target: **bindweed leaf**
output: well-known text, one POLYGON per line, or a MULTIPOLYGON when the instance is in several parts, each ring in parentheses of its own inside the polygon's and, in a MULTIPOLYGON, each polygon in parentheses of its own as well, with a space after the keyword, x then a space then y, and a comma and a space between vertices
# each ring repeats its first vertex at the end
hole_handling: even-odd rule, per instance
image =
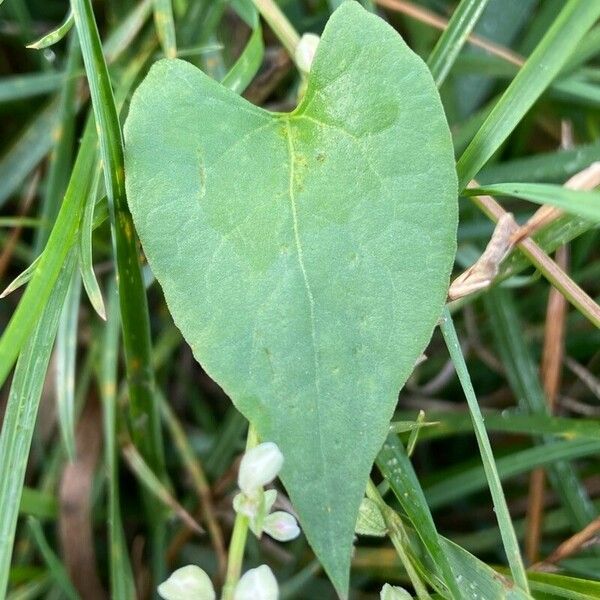
POLYGON ((277 443, 285 459, 281 475, 311 545, 341 595, 346 596, 354 527, 372 463, 386 436, 399 391, 428 342, 444 303, 454 254, 457 219, 457 186, 451 139, 440 100, 427 68, 387 23, 363 10, 358 3, 346 2, 333 14, 323 33, 300 105, 291 114, 271 113, 250 104, 187 63, 177 60, 158 61, 135 94, 125 130, 128 199, 142 244, 176 322, 200 363, 258 430, 261 440, 277 443))

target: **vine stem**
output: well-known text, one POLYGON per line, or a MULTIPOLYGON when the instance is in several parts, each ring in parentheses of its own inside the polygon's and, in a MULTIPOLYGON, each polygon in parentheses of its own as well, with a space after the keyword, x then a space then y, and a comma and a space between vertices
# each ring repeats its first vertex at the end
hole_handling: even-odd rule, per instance
POLYGON ((273 0, 253 0, 254 4, 287 51, 294 62, 295 60, 295 51, 301 37, 279 7, 273 0))
MULTIPOLYGON (((245 548, 249 526, 249 517, 240 513, 236 513, 233 531, 229 547, 227 569, 225 581, 222 594, 222 600, 233 600, 234 591, 241 574, 245 548)), ((253 425, 249 423, 246 446, 246 452, 258 445, 258 435, 253 425)))
POLYGON ((369 479, 367 486, 366 493, 367 497, 376 503, 381 511, 388 530, 388 534, 414 588, 418 598, 421 600, 431 600, 431 597, 417 572, 404 548, 405 544, 406 536, 402 522, 400 518, 395 511, 388 506, 382 497, 376 485, 369 479))

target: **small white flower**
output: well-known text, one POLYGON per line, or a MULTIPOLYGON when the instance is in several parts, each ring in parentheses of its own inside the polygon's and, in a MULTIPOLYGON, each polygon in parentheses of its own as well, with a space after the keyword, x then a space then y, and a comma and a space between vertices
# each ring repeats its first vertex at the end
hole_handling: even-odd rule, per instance
POLYGON ((299 536, 300 532, 300 529, 294 516, 286 512, 280 511, 276 511, 265 518, 263 526, 263 531, 269 535, 277 541, 284 542, 292 540, 299 536))
POLYGON ((277 582, 270 568, 266 564, 248 571, 240 578, 234 592, 234 600, 278 600, 279 596, 279 590, 277 582))
POLYGON ((160 596, 166 600, 216 600, 216 595, 211 580, 205 572, 197 566, 193 565, 188 565, 173 572, 167 580, 158 586, 158 592, 160 596))
POLYGON ((404 589, 400 587, 385 584, 382 589, 380 593, 380 600, 412 600, 412 596, 404 589))
POLYGON ((249 496, 252 496, 256 491, 272 481, 280 471, 283 464, 283 456, 277 445, 271 442, 266 442, 259 445, 245 453, 241 462, 238 477, 238 484, 240 489, 249 496))
POLYGON ((307 74, 309 73, 321 38, 317 35, 312 33, 304 33, 302 36, 296 48, 294 58, 299 70, 307 74))

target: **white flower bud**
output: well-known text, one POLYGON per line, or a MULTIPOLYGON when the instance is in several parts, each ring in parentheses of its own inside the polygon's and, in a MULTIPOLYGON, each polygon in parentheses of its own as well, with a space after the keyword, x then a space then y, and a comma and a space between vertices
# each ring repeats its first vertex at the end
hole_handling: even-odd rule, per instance
POLYGON ((300 529, 294 516, 286 512, 280 511, 276 511, 265 518, 263 526, 263 531, 276 540, 282 542, 293 540, 300 535, 300 529))
POLYGON ((160 596, 166 600, 216 600, 216 595, 211 580, 205 572, 197 566, 193 565, 188 565, 173 572, 167 580, 158 586, 158 592, 160 596))
POLYGON ((412 596, 404 589, 400 587, 385 584, 382 589, 380 593, 380 600, 412 600, 412 596))
POLYGON ((239 470, 238 479, 239 488, 245 493, 250 496, 258 489, 271 482, 278 474, 283 464, 283 456, 276 444, 269 442, 260 444, 246 452, 242 459, 239 470))
POLYGON ((297 47, 296 47, 294 59, 299 70, 307 74, 309 73, 321 38, 318 35, 310 33, 303 34, 297 47))
POLYGON ((234 600, 278 600, 279 596, 279 590, 277 582, 270 568, 264 564, 259 567, 248 571, 240 578, 234 592, 234 600))

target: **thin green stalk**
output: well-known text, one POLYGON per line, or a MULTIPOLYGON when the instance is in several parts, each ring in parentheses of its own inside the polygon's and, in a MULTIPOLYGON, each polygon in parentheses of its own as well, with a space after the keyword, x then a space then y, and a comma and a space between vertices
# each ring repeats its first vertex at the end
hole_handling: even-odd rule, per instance
POLYGON ((438 89, 441 86, 482 13, 489 0, 462 0, 455 10, 447 26, 438 40, 429 57, 427 62, 438 89))
POLYGON ((287 51, 291 58, 295 61, 295 51, 300 39, 300 37, 285 15, 276 3, 272 0, 252 0, 263 17, 267 22, 273 31, 287 51))
POLYGON ((368 480, 366 494, 368 498, 376 502, 380 509, 387 527, 389 536, 416 592, 417 596, 420 600, 430 600, 431 598, 425 586, 414 567, 404 547, 407 539, 401 520, 395 512, 386 504, 372 480, 368 480))
POLYGON ((172 4, 171 0, 153 0, 155 25, 162 48, 164 53, 167 58, 175 58, 177 55, 177 50, 175 29, 172 4))
MULTIPOLYGON (((245 548, 249 527, 249 517, 237 512, 236 516, 228 553, 228 560, 226 577, 223 589, 222 600, 233 600, 234 591, 241 574, 245 548)), ((248 428, 246 451, 258 445, 258 435, 251 423, 248 428)))
POLYGON ((105 185, 109 202, 114 253, 116 259, 121 318, 130 400, 131 429, 134 442, 153 471, 162 477, 164 473, 164 461, 159 414, 154 392, 155 383, 151 357, 151 347, 149 317, 146 295, 142 277, 132 219, 128 209, 125 191, 123 145, 122 134, 109 76, 90 0, 72 0, 72 7, 90 88, 104 168, 105 185))
POLYGON ((200 500, 203 515, 215 552, 219 568, 220 575, 224 577, 226 570, 226 556, 223 535, 214 511, 210 486, 201 463, 190 443, 181 424, 165 398, 161 396, 160 406, 163 417, 178 451, 189 474, 200 500))
POLYGON ((118 456, 116 436, 117 376, 120 323, 119 325, 118 296, 114 283, 108 293, 108 315, 103 342, 99 379, 99 387, 103 410, 104 436, 104 454, 108 483, 108 519, 110 550, 110 581, 112 598, 135 598, 136 594, 132 568, 129 560, 121 516, 118 464, 118 456))
POLYGON ((28 525, 39 551, 47 565, 50 572, 56 583, 60 587, 62 594, 69 600, 80 600, 80 596, 75 588, 58 556, 54 553, 47 540, 39 521, 30 517, 28 520, 28 525))
POLYGON ((81 279, 77 270, 72 275, 68 293, 62 311, 58 329, 56 344, 56 375, 55 388, 58 418, 60 431, 67 455, 70 460, 74 460, 76 451, 75 432, 75 376, 77 348, 78 321, 81 291, 81 279))
POLYGON ((529 594, 529 587, 526 573, 519 546, 501 484, 490 443, 479 406, 475 394, 450 313, 446 307, 441 319, 440 327, 465 395, 472 417, 474 429, 491 495, 502 538, 505 551, 515 583, 529 594))

